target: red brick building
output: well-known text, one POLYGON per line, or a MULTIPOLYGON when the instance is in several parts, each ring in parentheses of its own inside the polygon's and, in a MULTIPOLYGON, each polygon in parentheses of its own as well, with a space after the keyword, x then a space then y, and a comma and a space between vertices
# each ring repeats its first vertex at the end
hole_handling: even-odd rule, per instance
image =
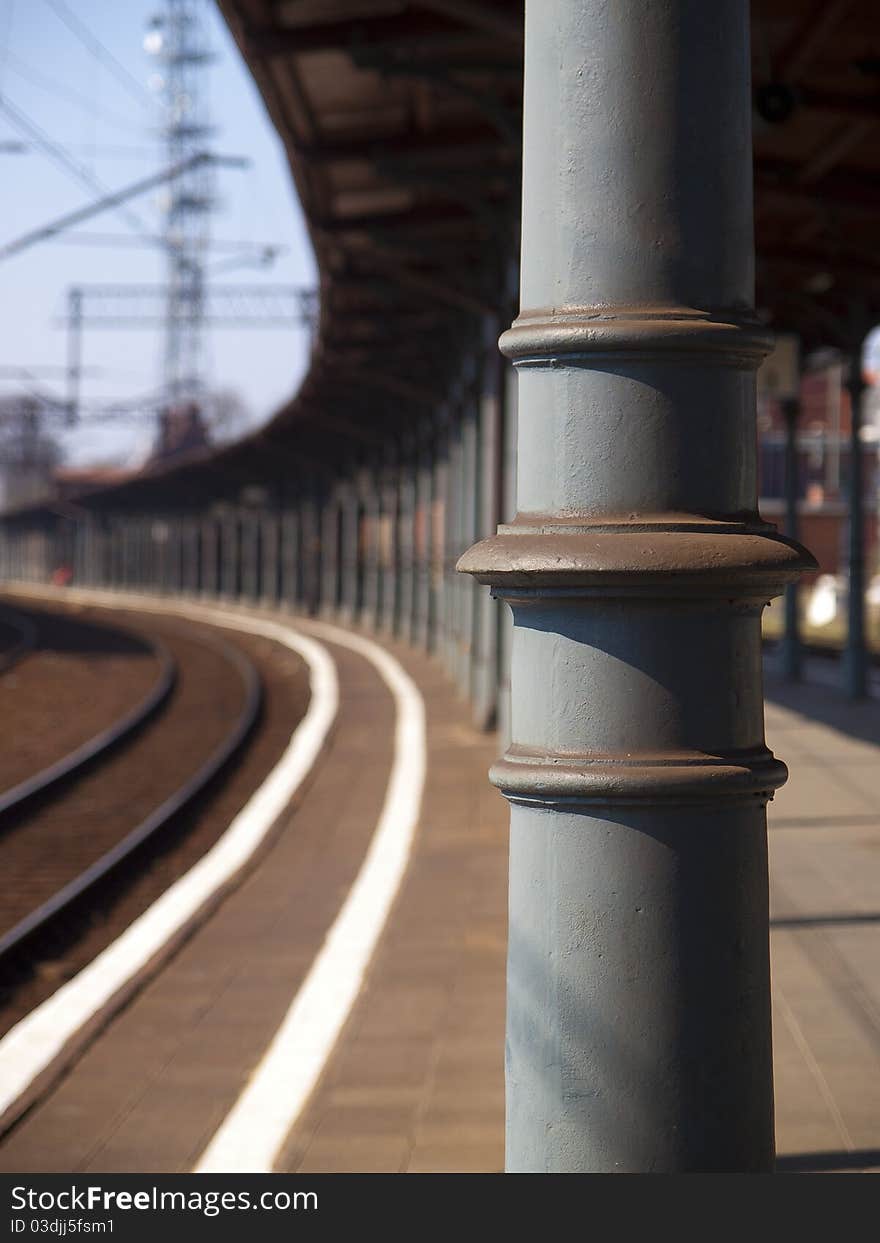
MULTIPOLYGON (((801 540, 818 559, 821 574, 844 572, 847 560, 848 500, 851 418, 849 394, 844 385, 845 365, 838 357, 830 357, 804 373, 800 389, 801 410, 798 428, 798 490, 801 540)), ((785 421, 778 401, 764 399, 759 411, 759 459, 761 511, 764 517, 782 527, 784 520, 785 460, 785 421)), ((876 409, 878 389, 868 389, 863 424, 864 478, 864 515, 867 563, 870 572, 878 569, 877 494, 880 487, 876 409)))

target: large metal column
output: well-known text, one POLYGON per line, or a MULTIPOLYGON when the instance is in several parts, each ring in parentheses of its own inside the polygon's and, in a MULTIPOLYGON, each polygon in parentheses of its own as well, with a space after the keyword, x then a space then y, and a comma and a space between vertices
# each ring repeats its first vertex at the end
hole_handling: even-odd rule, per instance
POLYGON ((271 607, 276 605, 280 597, 280 513, 273 507, 260 512, 262 566, 261 571, 261 596, 263 601, 271 607))
MULTIPOLYGON (((477 490, 478 511, 476 515, 477 533, 474 538, 492 533, 501 519, 501 481, 503 428, 502 417, 502 362, 494 347, 498 326, 494 317, 488 317, 484 326, 484 346, 480 366, 478 471, 479 479, 477 490)), ((478 728, 489 729, 497 724, 499 665, 499 608, 497 602, 473 583, 471 589, 477 588, 474 603, 472 681, 473 719, 478 728)))
POLYGON ((415 530, 417 495, 417 463, 415 438, 408 435, 403 438, 399 459, 399 499, 397 544, 399 551, 399 604, 396 633, 403 639, 411 642, 415 633, 416 577, 416 557, 415 530))
POLYGON ((420 430, 417 453, 416 502, 417 525, 415 533, 415 599, 414 642, 425 650, 430 650, 433 631, 433 601, 434 521, 433 517, 435 470, 435 430, 432 422, 426 421, 420 430))
POLYGON ((428 649, 444 659, 446 644, 446 629, 450 580, 455 578, 454 563, 450 570, 449 530, 450 472, 449 465, 450 409, 447 403, 440 410, 435 424, 434 435, 432 488, 432 511, 431 560, 429 570, 431 582, 427 642, 428 649))
POLYGON ((129 590, 132 586, 132 554, 133 532, 131 520, 127 517, 122 517, 119 522, 118 537, 117 535, 120 551, 120 572, 119 585, 124 589, 129 590))
POLYGON ((400 461, 395 447, 390 446, 382 470, 382 515, 380 523, 380 535, 381 545, 380 614, 379 628, 392 636, 396 631, 399 614, 399 555, 400 461))
MULTIPOLYGON (((511 522, 516 516, 517 428, 518 424, 517 399, 517 379, 515 369, 509 365, 505 370, 503 385, 503 457, 501 513, 503 523, 511 522)), ((505 749, 511 741, 510 728, 510 674, 513 630, 511 609, 501 609, 499 641, 498 730, 500 745, 505 749)))
POLYGON ((842 661, 845 690, 852 699, 863 699, 868 694, 868 670, 865 629, 865 546, 864 531, 863 458, 861 435, 863 398, 865 386, 862 367, 863 342, 860 340, 851 360, 847 385, 850 400, 851 420, 848 502, 849 512, 848 543, 848 620, 846 644, 842 661))
POLYGON ((381 467, 376 461, 369 463, 361 476, 361 485, 363 493, 365 536, 363 585, 363 623, 375 629, 378 627, 381 614, 382 560, 381 533, 382 526, 381 503, 381 467))
MULTIPOLYGON (((144 524, 142 518, 136 517, 130 520, 131 533, 130 556, 130 568, 128 584, 131 588, 138 589, 142 586, 144 571, 143 567, 144 557, 144 524)), ((74 575, 76 575, 76 556, 74 552, 74 575)))
MULTIPOLYGON (((785 423, 785 498, 786 502, 785 535, 794 540, 798 539, 798 496, 799 488, 797 446, 797 436, 800 407, 799 399, 791 398, 783 401, 782 406, 785 423)), ((783 670, 788 679, 797 680, 801 677, 802 657, 800 635, 798 583, 790 583, 785 591, 785 626, 782 647, 783 670)))
POLYGON ((217 595, 219 591, 221 571, 220 560, 220 539, 217 520, 211 515, 201 518, 201 595, 210 598, 217 595))
POLYGON ((165 585, 165 590, 172 594, 178 594, 182 586, 183 560, 183 520, 179 514, 169 514, 166 521, 168 546, 167 579, 165 585))
MULTIPOLYGON (((466 550, 481 534, 479 522, 480 494, 479 450, 480 446, 480 415, 479 393, 476 387, 476 364, 471 358, 468 362, 460 428, 460 476, 459 499, 460 513, 459 542, 454 550, 456 557, 466 550)), ((474 685, 477 635, 476 630, 477 613, 475 583, 459 578, 457 585, 459 600, 457 610, 457 641, 455 675, 460 693, 466 699, 472 699, 474 685)))
POLYGON ((314 492, 305 491, 300 504, 300 519, 302 568, 301 573, 301 605, 311 616, 317 613, 320 601, 322 557, 319 502, 314 492))
POLYGON ((199 520, 192 516, 188 516, 182 523, 183 555, 182 576, 182 589, 188 596, 196 596, 200 590, 202 567, 202 553, 200 527, 199 520))
POLYGON ((340 596, 340 512, 338 483, 333 482, 328 488, 323 500, 320 519, 321 528, 321 575, 320 598, 322 614, 332 619, 336 617, 340 596))
POLYGON ((108 582, 111 587, 120 587, 122 583, 122 544, 121 535, 122 525, 118 517, 112 516, 108 521, 109 554, 108 559, 108 582))
POLYGON ((454 393, 451 402, 450 417, 447 425, 444 518, 444 569, 442 635, 441 652, 446 670, 452 678, 456 676, 459 642, 460 606, 462 595, 460 583, 456 578, 455 567, 463 546, 461 537, 462 523, 461 504, 462 474, 462 448, 460 394, 454 393))
MULTIPOLYGON (((91 586, 97 585, 96 554, 96 519, 92 513, 85 518, 83 536, 83 580, 86 585, 91 586)), ((21 572, 19 567, 19 577, 21 572)))
POLYGON ((149 514, 145 520, 145 547, 144 551, 145 585, 148 590, 158 590, 159 582, 159 545, 156 537, 157 521, 154 514, 149 514))
POLYGON ((297 506, 284 508, 281 518, 281 598, 285 608, 293 610, 300 608, 302 599, 301 580, 301 571, 302 563, 300 541, 301 509, 297 506))
POLYGON ((259 513, 250 507, 240 511, 239 540, 240 574, 239 579, 240 598, 252 603, 258 602, 259 596, 260 548, 259 531, 259 513))
POLYGON ((240 550, 240 525, 239 516, 234 510, 227 513, 223 520, 221 530, 222 562, 221 588, 223 598, 230 601, 238 600, 240 592, 240 571, 241 567, 240 550))
POLYGON ((361 516, 360 481, 358 469, 353 463, 341 487, 341 615, 343 620, 353 624, 359 619, 361 607, 361 516))
POLYGON ((754 368, 769 344, 753 315, 748 0, 526 0, 522 312, 502 341, 520 373, 518 515, 459 562, 513 606, 512 744, 492 775, 512 804, 507 1054, 507 1165, 511 1171, 768 1171, 773 1161, 765 803, 787 774, 763 743, 760 608, 803 568, 809 557, 758 519, 754 368))

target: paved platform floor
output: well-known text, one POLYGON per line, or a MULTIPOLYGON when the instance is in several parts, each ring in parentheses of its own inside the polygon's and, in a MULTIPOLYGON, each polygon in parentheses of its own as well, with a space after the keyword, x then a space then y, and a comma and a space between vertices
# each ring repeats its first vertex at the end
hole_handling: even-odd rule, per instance
MULTIPOLYGON (((104 1032, 58 1087, 0 1144, 0 1168, 8 1170, 186 1171, 192 1164, 241 1088, 289 1001, 365 851, 389 768, 390 696, 373 671, 358 656, 333 649, 340 662, 343 714, 329 752, 263 862, 104 1032)), ((429 771, 422 821, 410 868, 369 970, 367 981, 315 1092, 283 1148, 277 1169, 303 1171, 493 1171, 503 1165, 503 1042, 506 911, 506 805, 485 780, 496 742, 470 727, 468 713, 435 663, 401 645, 389 645, 421 687, 428 705, 429 771)), ((778 1137, 781 1170, 880 1169, 880 702, 853 707, 829 686, 788 688, 770 677, 768 684, 768 741, 791 766, 792 779, 771 808, 772 929, 778 1137)))
POLYGON ((808 668, 809 681, 794 688, 769 675, 766 682, 768 743, 789 765, 791 777, 770 806, 771 928, 774 1016, 774 1050, 779 1168, 793 1170, 880 1169, 880 701, 854 704, 845 699, 829 676, 829 665, 818 663, 808 668))

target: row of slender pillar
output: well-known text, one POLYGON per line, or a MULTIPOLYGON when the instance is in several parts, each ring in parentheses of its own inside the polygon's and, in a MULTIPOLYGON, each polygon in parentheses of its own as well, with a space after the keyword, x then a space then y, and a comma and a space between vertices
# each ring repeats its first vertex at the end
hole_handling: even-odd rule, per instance
MULTIPOLYGON (((842 687, 851 699, 862 699, 868 694, 869 662, 866 632, 865 573, 865 504, 862 433, 865 385, 862 366, 863 338, 858 336, 852 351, 847 382, 850 410, 849 465, 847 488, 848 513, 846 566, 847 608, 846 638, 841 665, 842 687)), ((797 398, 788 398, 781 403, 785 426, 785 534, 794 541, 800 538, 798 447, 800 404, 797 398)), ((788 678, 796 681, 802 676, 803 656, 798 585, 794 582, 786 588, 782 650, 783 671, 788 678)))
POLYGON ((411 425, 372 452, 351 453, 334 470, 287 480, 283 490, 248 505, 248 489, 239 499, 222 498, 201 509, 91 513, 75 519, 49 517, 34 527, 9 524, 0 527, 0 576, 46 581, 61 570, 76 583, 266 604, 364 625, 436 652, 473 708, 474 723, 488 728, 498 720, 503 621, 499 605, 454 569, 457 559, 471 543, 495 530, 503 504, 512 505, 512 460, 504 455, 505 431, 515 421, 515 394, 497 350, 498 320, 487 316, 477 347, 466 359, 446 399, 434 412, 414 416, 411 425))

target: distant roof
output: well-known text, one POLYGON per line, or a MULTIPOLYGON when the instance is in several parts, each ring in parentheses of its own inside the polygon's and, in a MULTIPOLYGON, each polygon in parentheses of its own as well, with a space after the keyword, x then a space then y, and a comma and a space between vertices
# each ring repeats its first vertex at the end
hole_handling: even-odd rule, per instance
POLYGON ((112 467, 67 467, 59 466, 52 471, 52 478, 56 483, 85 485, 92 484, 116 482, 132 478, 137 472, 136 468, 112 467))

